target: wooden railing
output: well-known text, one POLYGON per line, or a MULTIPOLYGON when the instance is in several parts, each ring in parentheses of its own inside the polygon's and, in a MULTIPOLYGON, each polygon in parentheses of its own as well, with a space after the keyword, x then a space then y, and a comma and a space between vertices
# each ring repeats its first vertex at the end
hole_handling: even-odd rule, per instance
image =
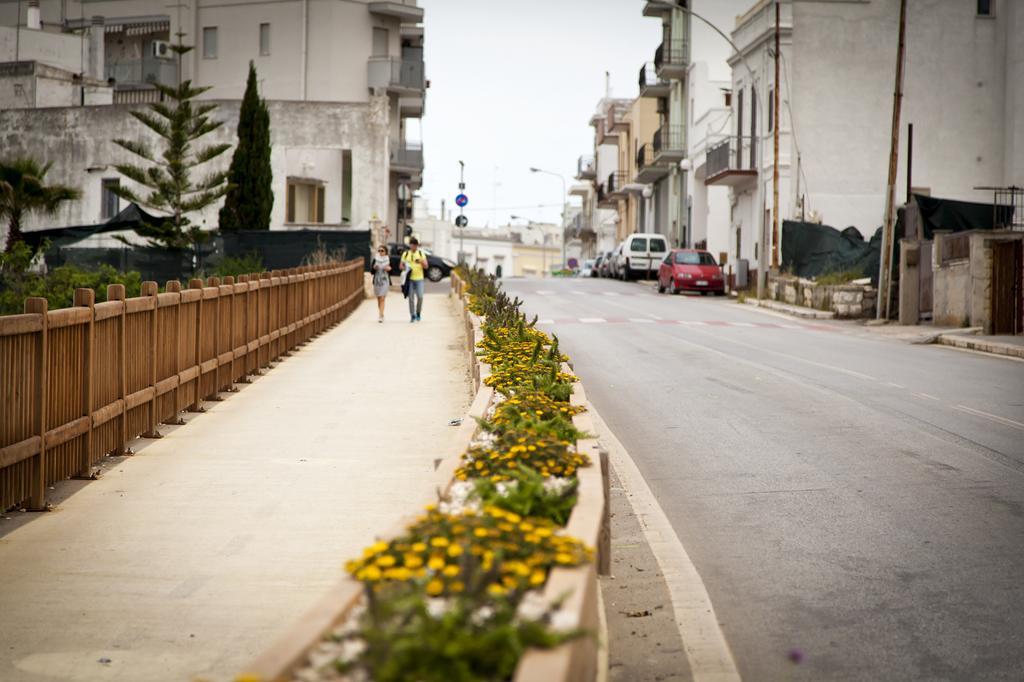
POLYGON ((107 302, 96 303, 92 289, 77 289, 74 307, 48 311, 46 298, 29 298, 25 304, 25 314, 0 317, 0 511, 26 502, 29 509, 45 509, 48 486, 69 477, 91 477, 93 466, 108 453, 125 453, 129 441, 140 436, 156 437, 159 423, 180 423, 180 411, 200 411, 202 400, 215 398, 291 349, 347 317, 364 297, 362 259, 339 264, 308 267, 230 278, 193 279, 185 291, 177 281, 169 281, 161 294, 155 282, 143 282, 141 297, 126 299, 123 285, 108 286, 107 302))

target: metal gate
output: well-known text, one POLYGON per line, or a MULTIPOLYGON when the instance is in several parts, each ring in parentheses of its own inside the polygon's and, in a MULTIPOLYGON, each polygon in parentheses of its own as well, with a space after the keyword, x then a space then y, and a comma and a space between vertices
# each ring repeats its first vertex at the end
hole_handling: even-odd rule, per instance
POLYGON ((933 276, 932 265, 933 241, 921 241, 918 267, 919 277, 919 320, 931 320, 933 315, 933 276))
POLYGON ((1023 240, 993 242, 992 301, 992 334, 1024 334, 1024 241, 1023 240))

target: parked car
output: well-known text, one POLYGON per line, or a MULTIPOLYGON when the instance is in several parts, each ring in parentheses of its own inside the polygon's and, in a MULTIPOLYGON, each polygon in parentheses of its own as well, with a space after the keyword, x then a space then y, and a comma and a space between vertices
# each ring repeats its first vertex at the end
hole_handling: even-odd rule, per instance
POLYGON ((612 269, 611 271, 613 251, 605 251, 599 266, 599 277, 612 277, 612 269))
POLYGON ((595 278, 601 276, 601 265, 604 259, 605 255, 603 252, 598 254, 594 261, 592 268, 591 267, 590 277, 595 278))
POLYGON ((702 293, 713 292, 717 295, 725 295, 725 285, 722 271, 712 255, 707 251, 692 249, 673 249, 661 262, 658 273, 658 292, 677 293, 683 291, 698 291, 702 293))
POLYGON ((585 277, 589 278, 594 276, 595 259, 586 259, 576 273, 577 277, 585 277))
POLYGON ((668 252, 667 240, 662 235, 636 233, 627 237, 620 246, 617 252, 616 265, 619 278, 626 281, 642 277, 647 278, 657 273, 659 264, 668 252))
MULTIPOLYGON (((431 282, 438 282, 449 275, 456 266, 455 262, 432 254, 428 248, 420 247, 427 255, 428 267, 424 274, 431 282)), ((389 247, 389 254, 391 269, 391 275, 397 277, 401 271, 400 262, 402 254, 408 249, 408 245, 391 243, 389 247)))

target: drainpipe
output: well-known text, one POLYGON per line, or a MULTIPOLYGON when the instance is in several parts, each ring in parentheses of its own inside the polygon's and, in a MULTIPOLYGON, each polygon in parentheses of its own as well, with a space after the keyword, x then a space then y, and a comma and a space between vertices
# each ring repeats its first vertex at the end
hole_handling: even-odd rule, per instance
POLYGON ((300 88, 301 100, 305 102, 307 94, 307 85, 306 80, 308 49, 308 0, 303 0, 302 7, 302 32, 301 41, 300 88))

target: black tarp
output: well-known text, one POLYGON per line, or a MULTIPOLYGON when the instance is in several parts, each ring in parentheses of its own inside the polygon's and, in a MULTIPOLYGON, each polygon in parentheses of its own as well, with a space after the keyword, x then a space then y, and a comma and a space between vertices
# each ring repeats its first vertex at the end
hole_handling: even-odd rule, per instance
POLYGON ((366 230, 323 230, 267 231, 260 230, 224 232, 218 234, 218 252, 221 257, 243 257, 250 254, 257 254, 261 258, 265 268, 269 270, 296 267, 302 264, 306 258, 322 248, 330 255, 343 259, 362 258, 368 266, 371 251, 370 232, 366 230))
POLYGON ((919 209, 924 240, 931 240, 935 230, 948 230, 955 232, 970 230, 993 230, 996 224, 1007 224, 1011 222, 1013 206, 996 206, 991 204, 944 199, 914 194, 913 198, 919 209))
POLYGON ((783 220, 781 246, 782 268, 786 271, 801 277, 811 278, 834 272, 855 271, 877 283, 881 237, 881 228, 866 242, 856 227, 849 227, 841 231, 831 226, 805 222, 783 220))

